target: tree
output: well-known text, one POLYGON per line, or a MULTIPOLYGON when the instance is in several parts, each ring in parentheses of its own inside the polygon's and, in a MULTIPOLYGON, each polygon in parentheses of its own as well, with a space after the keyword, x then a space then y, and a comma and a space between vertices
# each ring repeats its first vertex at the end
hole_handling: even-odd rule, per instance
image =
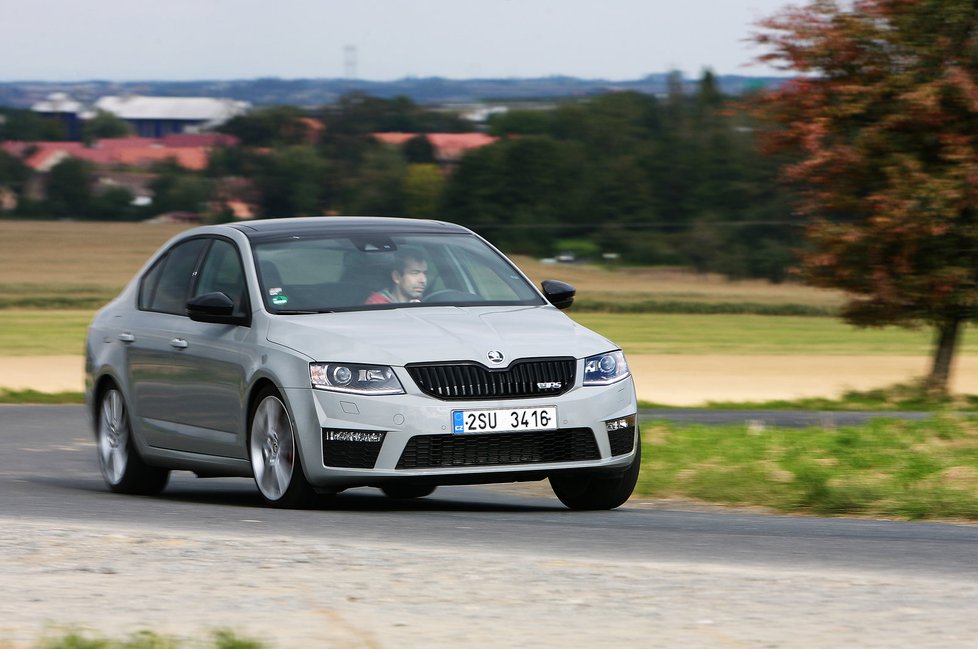
POLYGON ((299 108, 288 106, 271 106, 234 117, 217 130, 233 135, 239 139, 242 145, 256 147, 266 147, 303 144, 309 142, 313 134, 304 120, 305 115, 299 108))
POLYGON ((83 125, 82 130, 82 138, 88 145, 98 139, 107 138, 122 138, 133 134, 133 128, 129 123, 121 119, 112 113, 102 110, 98 110, 95 116, 83 125))
POLYGON ((52 167, 48 175, 46 185, 46 194, 50 212, 52 216, 81 217, 87 216, 90 207, 92 192, 92 176, 91 165, 87 162, 76 158, 68 157, 52 167))
POLYGON ((858 326, 932 326, 935 332, 932 365, 924 383, 935 393, 946 394, 952 361, 963 325, 978 315, 978 12, 974 0, 859 0, 843 5, 833 0, 814 0, 802 7, 790 7, 761 23, 754 40, 767 50, 759 59, 798 75, 760 97, 756 112, 778 127, 764 137, 768 152, 799 152, 800 160, 782 167, 785 179, 801 187, 798 213, 812 219, 800 272, 815 286, 843 289, 851 294, 843 316, 858 326))
POLYGON ((436 164, 409 164, 404 181, 404 196, 406 215, 415 218, 437 218, 439 214, 439 207, 445 182, 445 176, 436 164))
POLYGON ((27 141, 60 141, 66 139, 65 129, 61 121, 56 119, 46 118, 28 109, 0 108, 0 141, 8 140, 27 141))
POLYGON ((158 214, 170 212, 182 212, 201 213, 211 194, 211 188, 208 179, 198 174, 187 170, 172 162, 166 162, 157 166, 157 177, 149 184, 153 194, 153 211, 158 214))
POLYGON ((259 159, 259 166, 254 179, 261 195, 261 205, 263 213, 270 217, 312 216, 323 213, 323 196, 326 186, 324 180, 329 175, 329 164, 319 156, 314 147, 306 145, 293 145, 270 152, 259 159))

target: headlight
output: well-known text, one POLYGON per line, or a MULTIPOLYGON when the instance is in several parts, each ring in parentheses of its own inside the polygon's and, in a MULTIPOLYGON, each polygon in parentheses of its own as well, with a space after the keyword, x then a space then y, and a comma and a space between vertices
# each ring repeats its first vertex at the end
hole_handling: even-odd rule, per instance
POLYGON ((404 394, 403 388, 391 367, 373 365, 342 363, 310 363, 310 380, 313 388, 349 393, 368 395, 381 395, 404 394))
POLYGON ((624 353, 620 350, 586 358, 585 363, 584 378, 583 382, 584 386, 593 385, 607 385, 622 380, 630 375, 624 353))

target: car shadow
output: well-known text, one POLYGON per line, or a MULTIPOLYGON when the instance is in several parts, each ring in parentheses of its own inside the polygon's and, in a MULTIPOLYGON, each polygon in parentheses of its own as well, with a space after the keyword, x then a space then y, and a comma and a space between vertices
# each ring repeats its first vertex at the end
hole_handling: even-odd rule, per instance
MULTIPOLYGON (((442 486, 434 494, 422 498, 406 499, 391 498, 374 488, 351 489, 332 496, 319 496, 305 511, 354 512, 405 512, 418 511, 522 513, 561 512, 569 511, 554 498, 550 499, 537 494, 520 494, 517 488, 502 489, 490 487, 460 486, 442 486)), ((171 481, 161 494, 153 496, 127 496, 111 493, 100 479, 37 477, 29 478, 30 482, 52 488, 95 495, 99 493, 118 498, 143 499, 163 503, 167 502, 276 510, 265 505, 252 482, 244 479, 200 479, 182 476, 171 481)))

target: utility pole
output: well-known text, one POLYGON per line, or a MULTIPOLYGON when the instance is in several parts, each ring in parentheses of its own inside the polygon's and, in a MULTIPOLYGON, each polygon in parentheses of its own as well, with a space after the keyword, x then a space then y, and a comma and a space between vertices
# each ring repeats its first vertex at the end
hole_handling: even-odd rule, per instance
POLYGON ((346 45, 344 48, 344 75, 347 80, 352 81, 357 79, 357 60, 358 56, 357 47, 354 45, 346 45))

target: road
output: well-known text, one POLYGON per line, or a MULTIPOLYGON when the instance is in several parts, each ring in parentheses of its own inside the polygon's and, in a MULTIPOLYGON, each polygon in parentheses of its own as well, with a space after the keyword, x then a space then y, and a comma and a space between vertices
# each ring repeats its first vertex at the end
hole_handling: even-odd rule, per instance
POLYGON ((441 488, 430 498, 407 503, 394 502, 372 489, 352 490, 313 512, 264 509, 248 480, 202 480, 177 472, 161 498, 125 497, 107 493, 99 477, 88 423, 80 406, 2 406, 0 416, 0 647, 5 639, 27 644, 50 624, 82 624, 100 633, 117 634, 147 628, 182 636, 230 626, 276 646, 504 646, 664 646, 705 647, 972 646, 978 634, 978 526, 777 516, 636 499, 614 512, 576 513, 563 509, 542 483, 514 486, 441 488))

